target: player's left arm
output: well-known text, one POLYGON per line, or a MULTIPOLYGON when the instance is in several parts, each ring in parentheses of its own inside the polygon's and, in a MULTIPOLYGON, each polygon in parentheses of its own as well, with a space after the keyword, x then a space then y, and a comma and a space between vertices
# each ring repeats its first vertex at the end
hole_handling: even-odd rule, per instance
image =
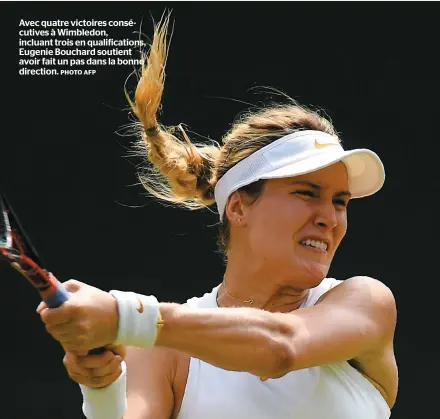
POLYGON ((384 348, 393 338, 396 321, 396 307, 393 295, 389 288, 379 281, 368 277, 355 277, 341 283, 326 293, 314 306, 288 313, 271 313, 261 310, 246 308, 204 309, 191 309, 174 304, 161 303, 161 313, 165 324, 159 334, 156 344, 177 349, 224 369, 249 372, 260 377, 278 378, 290 371, 362 357, 384 348))
POLYGON ((289 320, 292 326, 292 338, 293 355, 290 370, 295 370, 342 361, 367 357, 373 353, 381 351, 393 340, 397 315, 395 300, 391 290, 381 282, 375 279, 367 277, 355 277, 341 283, 324 294, 313 307, 309 307, 292 313, 289 320))

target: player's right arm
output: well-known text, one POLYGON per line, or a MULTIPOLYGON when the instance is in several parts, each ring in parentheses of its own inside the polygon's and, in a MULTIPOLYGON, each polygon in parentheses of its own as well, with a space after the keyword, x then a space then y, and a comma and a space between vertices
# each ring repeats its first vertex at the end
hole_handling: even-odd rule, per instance
MULTIPOLYGON (((174 408, 173 378, 176 372, 177 365, 176 358, 171 350, 159 348, 144 349, 128 347, 125 354, 120 351, 116 353, 107 352, 100 355, 90 355, 79 357, 68 352, 64 359, 64 364, 71 379, 79 384, 87 387, 96 389, 102 387, 110 386, 121 375, 121 362, 124 357, 127 365, 127 409, 122 419, 170 419, 174 408)), ((97 416, 101 416, 105 413, 100 411, 100 405, 106 405, 101 399, 94 408, 100 412, 97 416)), ((87 419, 95 419, 91 417, 87 419)))

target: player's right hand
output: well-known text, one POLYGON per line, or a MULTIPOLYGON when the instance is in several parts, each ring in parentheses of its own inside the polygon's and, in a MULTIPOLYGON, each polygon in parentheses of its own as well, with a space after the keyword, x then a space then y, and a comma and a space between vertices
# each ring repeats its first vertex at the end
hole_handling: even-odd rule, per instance
POLYGON ((100 388, 108 386, 116 380, 120 375, 122 371, 121 364, 125 355, 125 347, 121 346, 110 346, 103 354, 80 356, 70 352, 66 352, 63 362, 70 378, 77 383, 84 385, 90 388, 100 388))

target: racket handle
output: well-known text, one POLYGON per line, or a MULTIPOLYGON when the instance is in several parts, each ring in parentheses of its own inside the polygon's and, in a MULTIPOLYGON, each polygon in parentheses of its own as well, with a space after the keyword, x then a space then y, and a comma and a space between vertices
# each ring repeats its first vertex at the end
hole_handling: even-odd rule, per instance
MULTIPOLYGON (((43 299, 49 308, 55 308, 59 307, 63 304, 69 299, 69 295, 67 291, 60 282, 56 280, 58 283, 53 293, 49 295, 43 297, 43 299)), ((51 278, 55 279, 54 277, 51 278)))
MULTIPOLYGON (((69 298, 69 293, 61 283, 51 274, 49 274, 52 287, 52 292, 47 294, 43 296, 43 299, 49 308, 55 308, 59 307, 66 302, 69 298)), ((89 351, 89 354, 95 355, 100 354, 106 351, 107 349, 103 347, 99 348, 96 348, 89 351)))

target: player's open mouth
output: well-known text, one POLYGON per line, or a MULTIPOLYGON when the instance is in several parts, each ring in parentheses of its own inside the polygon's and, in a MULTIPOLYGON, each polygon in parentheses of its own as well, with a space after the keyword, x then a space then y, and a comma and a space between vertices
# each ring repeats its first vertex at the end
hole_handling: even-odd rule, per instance
POLYGON ((325 242, 320 240, 316 240, 306 239, 307 240, 302 240, 300 243, 303 245, 307 247, 310 247, 324 251, 327 251, 328 247, 328 244, 325 242))

